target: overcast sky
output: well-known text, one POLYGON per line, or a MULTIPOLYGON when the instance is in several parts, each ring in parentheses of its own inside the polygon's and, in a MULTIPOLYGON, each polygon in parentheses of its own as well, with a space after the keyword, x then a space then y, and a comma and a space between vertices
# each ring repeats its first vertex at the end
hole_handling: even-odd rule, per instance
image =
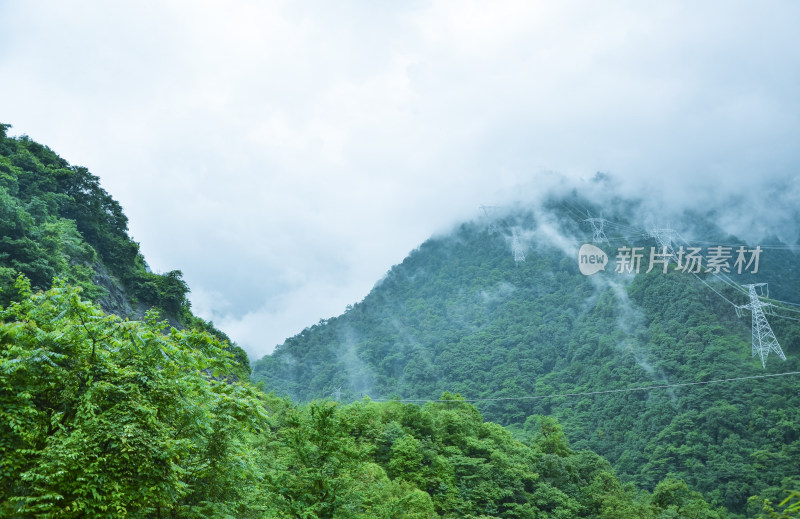
POLYGON ((800 156, 800 2, 656 2, 408 1, 386 2, 76 1, 0 0, 0 122, 12 124, 11 135, 27 134, 73 164, 87 166, 122 205, 130 221, 131 232, 154 271, 182 270, 191 288, 193 306, 258 359, 292 335, 362 299, 383 274, 430 235, 478 214, 478 207, 528 196, 556 173, 579 183, 599 170, 613 174, 629 192, 648 187, 671 203, 700 205, 728 194, 757 195, 765 179, 784 181, 790 198, 799 194, 797 174, 800 156))

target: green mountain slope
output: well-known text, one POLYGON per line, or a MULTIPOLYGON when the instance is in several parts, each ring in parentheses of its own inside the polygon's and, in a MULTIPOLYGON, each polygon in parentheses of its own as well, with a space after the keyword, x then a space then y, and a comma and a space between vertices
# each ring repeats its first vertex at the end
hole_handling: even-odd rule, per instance
POLYGON ((442 402, 425 405, 362 401, 343 406, 327 400, 299 406, 257 391, 249 382, 214 376, 230 369, 233 361, 221 342, 204 332, 170 330, 150 315, 143 321, 128 321, 102 312, 98 307, 80 299, 77 289, 59 284, 44 292, 32 293, 27 279, 18 280, 18 301, 0 311, 0 513, 2 517, 262 518, 285 517, 354 519, 387 518, 552 518, 661 519, 669 517, 726 518, 680 481, 667 478, 650 494, 621 483, 606 460, 591 452, 572 449, 555 419, 542 419, 531 442, 520 442, 501 426, 485 422, 475 407, 448 393, 442 402))
MULTIPOLYGON (((33 141, 27 137, 13 138, 6 136, 10 125, 0 123, 0 306, 6 306, 15 297, 14 281, 20 273, 30 279, 33 289, 48 289, 56 277, 81 288, 83 297, 98 303, 105 310, 123 317, 141 318, 149 308, 156 308, 173 326, 207 331, 228 342, 227 336, 209 323, 193 315, 187 297, 189 289, 178 269, 160 275, 149 271, 136 243, 127 233, 128 220, 119 204, 100 186, 99 179, 85 168, 71 165, 47 147, 33 141)), ((245 353, 238 346, 232 345, 243 377, 249 373, 249 362, 245 353)))
MULTIPOLYGON (((740 320, 732 304, 747 304, 747 296, 733 285, 768 281, 772 297, 792 301, 800 284, 796 253, 789 247, 765 248, 760 257, 759 273, 729 273, 727 281, 711 274, 655 270, 627 276, 608 270, 587 277, 578 272, 577 246, 592 239, 575 207, 589 207, 596 215, 600 208, 574 195, 550 200, 533 209, 509 211, 494 220, 463 224, 449 235, 429 239, 386 275, 365 298, 342 315, 322 322, 289 339, 272 354, 254 363, 253 379, 264 381, 267 388, 303 401, 338 392, 343 399, 375 398, 434 399, 444 391, 454 391, 469 399, 491 399, 475 403, 488 419, 510 426, 522 439, 532 436, 540 415, 556 416, 575 447, 590 449, 609 459, 623 479, 650 489, 667 476, 677 475, 705 494, 712 504, 742 513, 751 494, 777 498, 780 489, 800 486, 796 468, 800 453, 800 401, 798 376, 789 376, 604 394, 589 393, 654 385, 691 383, 800 371, 800 327, 795 319, 770 318, 787 358, 785 362, 771 355, 764 370, 759 360, 751 357, 749 312, 740 320), (515 240, 526 259, 516 262, 512 251, 515 240)), ((605 207, 612 244, 603 246, 612 260, 620 246, 656 246, 641 231, 646 216, 635 202, 619 200, 605 207)), ((739 244, 736 238, 725 235, 704 215, 684 214, 675 226, 710 244, 739 244)), ((800 317, 789 305, 783 315, 800 317)))
MULTIPOLYGON (((246 356, 211 325, 192 315, 179 270, 162 275, 151 273, 130 236, 122 209, 85 168, 71 166, 49 149, 26 138, 7 138, 7 125, 0 125, 0 488, 0 514, 4 517, 125 517, 490 518, 730 518, 718 505, 728 494, 710 492, 714 505, 671 473, 676 455, 693 461, 704 454, 702 443, 687 437, 687 448, 672 449, 686 422, 713 422, 716 429, 698 426, 729 452, 749 453, 754 428, 765 427, 771 443, 753 454, 756 486, 765 490, 749 504, 748 517, 773 518, 774 494, 759 471, 766 464, 781 478, 797 442, 792 393, 779 402, 772 388, 758 396, 765 400, 755 422, 743 428, 732 415, 743 412, 745 393, 716 409, 698 404, 677 423, 679 390, 665 396, 626 392, 622 398, 575 403, 574 399, 480 403, 484 412, 514 425, 514 432, 485 420, 478 408, 441 389, 450 385, 470 396, 594 387, 593 375, 576 366, 609 362, 603 384, 624 373, 625 380, 638 381, 646 362, 654 361, 647 374, 680 372, 685 359, 664 359, 642 351, 642 343, 655 350, 675 334, 673 328, 657 329, 647 320, 654 284, 636 280, 626 288, 587 281, 559 251, 545 248, 522 263, 509 262, 507 239, 478 225, 465 225, 455 235, 430 241, 390 274, 365 301, 343 316, 307 330, 257 367, 301 399, 340 383, 347 396, 394 393, 427 398, 430 390, 441 400, 421 405, 363 400, 344 405, 322 399, 301 405, 258 391, 248 379, 246 356), (601 440, 616 435, 598 402, 619 414, 636 404, 660 418, 645 446, 667 449, 652 458, 645 457, 652 493, 623 481, 608 461, 585 447, 595 444, 622 460, 635 445, 619 453, 580 434, 602 422, 601 440), (577 442, 570 444, 559 421, 545 412, 560 416, 577 442), (537 311, 531 301, 546 302, 549 309, 537 311), (579 343, 597 347, 595 353, 574 347, 579 343), (725 435, 736 426, 737 440, 725 435)), ((519 228, 518 240, 533 243, 525 228, 542 228, 531 214, 499 221, 503 229, 519 228)), ((732 333, 713 325, 706 333, 723 341, 747 330, 741 323, 732 333)), ((673 276, 663 276, 664 289, 697 291, 696 285, 673 285, 673 276)), ((742 457, 729 456, 732 471, 743 470, 742 457)), ((721 315, 721 309, 701 306, 693 311, 721 315)), ((797 487, 789 475, 781 481, 785 488, 797 487)), ((743 356, 733 353, 725 362, 740 362, 743 356)), ((782 336, 796 329, 775 329, 782 336)))

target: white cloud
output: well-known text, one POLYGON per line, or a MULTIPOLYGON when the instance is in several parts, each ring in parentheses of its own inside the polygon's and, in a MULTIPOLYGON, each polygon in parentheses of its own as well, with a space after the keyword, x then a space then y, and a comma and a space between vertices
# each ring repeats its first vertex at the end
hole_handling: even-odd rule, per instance
POLYGON ((379 4, 252 2, 83 2, 36 1, 1 4, 0 16, 0 114, 14 129, 52 147, 68 161, 89 167, 123 205, 149 262, 158 270, 182 269, 192 289, 195 309, 215 322, 257 357, 288 336, 362 298, 378 277, 430 234, 477 213, 477 207, 542 189, 544 171, 557 171, 571 178, 587 178, 602 169, 624 180, 622 188, 640 193, 642 184, 674 201, 697 204, 756 189, 764 179, 791 178, 798 165, 800 47, 794 24, 800 7, 789 1, 758 5, 730 2, 647 4, 624 2, 422 2, 379 4))

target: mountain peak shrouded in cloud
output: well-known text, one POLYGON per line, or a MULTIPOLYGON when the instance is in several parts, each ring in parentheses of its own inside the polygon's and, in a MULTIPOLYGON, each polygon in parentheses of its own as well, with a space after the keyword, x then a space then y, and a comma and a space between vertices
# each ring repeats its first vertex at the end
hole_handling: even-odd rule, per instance
MULTIPOLYGON (((715 506, 744 514, 750 493, 776 493, 797 472, 794 453, 800 438, 788 425, 798 420, 796 381, 800 359, 799 301, 800 275, 796 268, 800 247, 766 236, 754 243, 730 233, 733 229, 757 236, 747 219, 725 229, 720 219, 743 213, 751 196, 720 206, 690 207, 654 195, 634 199, 614 194, 620 191, 592 184, 515 205, 485 207, 482 215, 424 241, 388 272, 363 299, 338 316, 309 325, 253 364, 252 380, 263 382, 266 390, 299 401, 332 398, 338 401, 386 400, 429 405, 453 391, 473 404, 488 418, 508 427, 520 438, 530 437, 533 420, 544 415, 556 417, 576 447, 601 453, 626 480, 649 489, 667 474, 686 480, 715 506), (767 316, 777 342, 764 349, 753 309, 746 284, 768 283, 771 313, 767 316), (766 453, 773 459, 772 470, 762 470, 754 460, 766 453), (597 217, 603 234, 594 232, 589 217, 597 217)), ((791 214, 791 208, 775 204, 770 210, 782 215, 791 214)), ((783 231, 795 236, 799 221, 796 217, 783 231)))
POLYGON ((133 235, 156 271, 180 264, 192 292, 193 305, 257 358, 319 317, 333 316, 364 296, 386 270, 431 235, 478 216, 478 206, 538 199, 547 184, 590 185, 596 170, 610 173, 620 195, 673 208, 720 209, 720 226, 753 228, 753 236, 784 231, 794 214, 775 210, 796 201, 800 108, 797 94, 800 48, 795 24, 800 6, 787 0, 753 7, 742 3, 605 4, 524 2, 434 2, 375 5, 204 3, 169 2, 157 5, 87 1, 68 4, 46 1, 1 4, 0 16, 0 110, 14 135, 27 134, 95 173, 126 210, 133 235))

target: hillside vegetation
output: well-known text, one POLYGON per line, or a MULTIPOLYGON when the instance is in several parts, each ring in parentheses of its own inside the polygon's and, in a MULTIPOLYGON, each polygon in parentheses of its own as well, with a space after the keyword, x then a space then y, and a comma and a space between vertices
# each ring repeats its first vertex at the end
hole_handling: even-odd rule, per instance
POLYGON ((475 407, 446 392, 440 402, 420 406, 395 402, 378 403, 365 400, 342 406, 327 400, 299 406, 260 392, 248 383, 218 376, 232 368, 233 357, 219 340, 204 332, 174 330, 164 335, 166 324, 149 315, 139 322, 122 320, 81 299, 77 289, 62 285, 34 294, 26 280, 19 278, 17 301, 0 313, 0 514, 4 517, 178 517, 415 518, 447 517, 560 518, 726 518, 724 511, 714 510, 682 481, 666 477, 651 494, 621 483, 608 462, 590 451, 572 449, 555 418, 540 418, 530 441, 520 442, 501 426, 484 421, 475 407))
MULTIPOLYGON (((734 320, 718 302, 688 277, 641 277, 628 284, 597 285, 575 274, 575 264, 556 250, 529 251, 526 263, 510 262, 505 238, 473 223, 423 245, 347 314, 310 328, 256 365, 259 386, 250 382, 247 358, 224 334, 192 314, 180 271, 152 274, 130 236, 122 209, 85 168, 75 167, 28 138, 9 138, 0 126, 0 516, 14 518, 202 517, 229 518, 653 518, 792 517, 799 500, 778 490, 796 488, 798 449, 797 390, 788 377, 695 389, 470 403, 462 396, 553 394, 650 383, 654 380, 707 380, 736 373, 763 373, 749 356, 746 325, 734 320), (422 404, 372 400, 392 395, 436 400, 422 404), (665 303, 665 296, 689 298, 692 304, 665 303), (339 392, 345 404, 318 397, 339 392)), ((790 360, 781 369, 795 368, 798 328, 775 323, 790 360)), ((535 218, 528 216, 503 225, 533 226, 535 218)), ((767 373, 778 373, 772 358, 767 373)))
MULTIPOLYGON (((513 210, 498 219, 464 224, 450 234, 428 240, 386 275, 367 296, 344 314, 309 327, 254 364, 254 378, 276 392, 304 402, 339 391, 345 399, 373 398, 434 399, 445 390, 473 399, 486 418, 508 426, 520 440, 535 436, 540 415, 557 417, 575 447, 595 451, 610 460, 622 479, 651 490, 666 477, 680 477, 714 504, 744 514, 751 496, 758 494, 780 501, 783 489, 800 486, 800 395, 797 376, 603 394, 594 392, 668 384, 681 384, 800 371, 800 327, 797 320, 770 318, 788 360, 770 356, 765 370, 751 354, 750 313, 740 320, 730 302, 748 303, 746 295, 711 274, 655 270, 626 276, 608 270, 589 277, 579 274, 576 257, 564 249, 591 240, 592 236, 573 207, 600 209, 575 194, 548 200, 539 210, 513 210), (515 262, 511 249, 514 234, 526 248, 524 261, 515 262)), ((758 273, 729 274, 736 283, 769 282, 772 296, 794 300, 798 284, 797 253, 785 247, 764 249, 758 273)), ((605 207, 621 225, 607 228, 613 246, 605 245, 611 259, 619 246, 656 246, 653 240, 614 229, 633 229, 646 216, 634 201, 618 201, 605 207)), ((703 215, 687 215, 679 222, 708 243, 739 244, 735 237, 726 236, 703 215)))
MULTIPOLYGON (((13 288, 17 274, 23 274, 29 279, 34 289, 48 289, 56 277, 82 289, 82 297, 98 303, 106 310, 124 317, 141 318, 148 309, 154 308, 174 326, 205 330, 225 340, 229 339, 211 324, 193 315, 187 296, 189 289, 178 269, 160 275, 149 270, 136 242, 128 234, 128 221, 120 205, 100 185, 99 179, 85 168, 71 165, 47 147, 35 142, 27 137, 13 138, 6 136, 10 125, 0 123, 0 306, 9 304, 15 293, 13 288)), ((242 375, 249 373, 249 362, 243 350, 234 345, 230 349, 236 354, 242 375)))

